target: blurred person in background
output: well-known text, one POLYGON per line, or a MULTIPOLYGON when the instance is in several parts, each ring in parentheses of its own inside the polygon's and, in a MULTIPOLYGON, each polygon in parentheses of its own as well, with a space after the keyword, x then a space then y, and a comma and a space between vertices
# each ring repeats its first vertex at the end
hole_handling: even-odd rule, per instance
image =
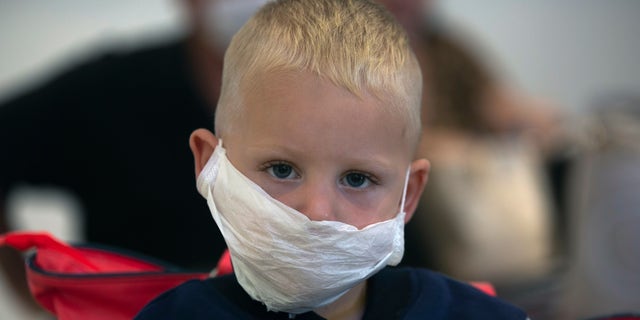
MULTIPOLYGON (((519 91, 505 83, 492 71, 470 39, 447 28, 439 16, 437 2, 426 0, 379 0, 398 16, 409 33, 422 68, 425 85, 423 95, 423 135, 419 155, 432 160, 432 171, 414 219, 406 227, 406 252, 403 264, 431 268, 464 280, 481 280, 493 282, 499 290, 508 289, 508 299, 520 299, 521 290, 545 279, 555 266, 558 234, 564 230, 556 228, 560 206, 562 187, 555 184, 563 182, 562 171, 550 171, 557 152, 563 148, 562 115, 555 106, 519 91)), ((535 297, 536 301, 522 301, 524 309, 530 307, 529 303, 545 310, 527 310, 534 315, 548 313, 545 298, 535 297)))
POLYGON ((415 223, 423 232, 420 236, 428 250, 437 269, 464 279, 484 279, 498 284, 529 279, 548 273, 553 251, 553 203, 545 169, 545 151, 553 139, 542 134, 553 134, 552 115, 542 114, 548 107, 501 84, 462 39, 441 30, 424 35, 423 65, 428 83, 424 96, 424 127, 421 152, 433 159, 434 173, 420 205, 422 213, 415 223))
MULTIPOLYGON (((40 85, 4 101, 0 108, 0 233, 13 229, 7 222, 6 202, 10 193, 21 185, 62 188, 78 198, 83 212, 85 241, 123 248, 157 258, 190 270, 210 270, 226 246, 217 228, 212 223, 206 203, 202 202, 193 185, 192 158, 188 143, 189 134, 197 128, 207 128, 213 131, 214 113, 218 98, 223 54, 232 35, 265 0, 183 0, 181 4, 187 15, 187 33, 182 37, 128 51, 116 48, 69 68, 40 85)), ((31 301, 24 278, 24 265, 19 254, 0 247, 0 264, 12 286, 27 301, 31 301)))

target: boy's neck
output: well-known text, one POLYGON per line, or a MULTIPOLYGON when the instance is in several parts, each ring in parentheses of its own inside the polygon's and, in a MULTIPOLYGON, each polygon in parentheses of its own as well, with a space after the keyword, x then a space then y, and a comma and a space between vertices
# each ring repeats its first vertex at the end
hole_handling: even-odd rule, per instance
POLYGON ((361 320, 365 310, 366 300, 366 293, 367 281, 364 281, 351 289, 336 301, 323 307, 317 308, 314 312, 323 317, 329 320, 361 320))

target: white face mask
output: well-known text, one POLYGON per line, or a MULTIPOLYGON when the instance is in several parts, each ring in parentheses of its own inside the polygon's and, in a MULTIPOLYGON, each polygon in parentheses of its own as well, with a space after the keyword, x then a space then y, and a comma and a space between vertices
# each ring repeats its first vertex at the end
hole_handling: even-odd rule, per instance
POLYGON ((226 49, 235 33, 249 20, 252 15, 258 11, 261 6, 265 4, 268 0, 209 0, 206 7, 205 24, 206 29, 212 36, 212 44, 217 48, 222 49, 226 49))
MULTIPOLYGON (((336 221, 312 221, 306 216, 271 197, 266 192, 236 169, 229 161, 220 142, 197 179, 198 191, 206 198, 211 212, 229 247, 235 273, 240 284, 253 299, 263 302, 269 310, 293 313, 303 313, 333 302, 349 290, 387 265, 397 265, 402 259, 404 248, 404 221, 405 213, 401 211, 395 218, 370 225, 360 230, 351 225, 336 221)), ((406 186, 405 180, 401 209, 404 205, 406 186)))

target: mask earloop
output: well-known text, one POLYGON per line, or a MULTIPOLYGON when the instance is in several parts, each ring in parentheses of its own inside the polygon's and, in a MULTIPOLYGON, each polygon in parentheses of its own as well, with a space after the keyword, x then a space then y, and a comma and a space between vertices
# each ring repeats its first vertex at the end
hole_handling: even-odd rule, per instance
POLYGON ((404 208, 406 199, 406 194, 408 186, 408 182, 411 168, 409 167, 407 170, 405 177, 405 181, 404 184, 402 197, 401 202, 400 211, 403 212, 404 212, 404 208))
POLYGON ((218 153, 223 151, 218 150, 223 148, 222 143, 222 139, 219 139, 218 145, 215 148, 211 156, 196 179, 196 186, 198 191, 202 196, 206 198, 209 187, 215 180, 218 174, 219 167, 217 164, 219 156, 220 157, 218 153))

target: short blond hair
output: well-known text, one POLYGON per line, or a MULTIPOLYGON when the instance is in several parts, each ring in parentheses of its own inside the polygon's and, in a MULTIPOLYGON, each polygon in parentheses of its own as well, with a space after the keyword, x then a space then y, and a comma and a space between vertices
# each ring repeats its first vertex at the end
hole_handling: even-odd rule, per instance
POLYGON ((411 143, 416 144, 420 134, 420 117, 422 86, 422 77, 418 63, 405 32, 392 16, 379 4, 364 0, 281 0, 268 3, 247 22, 233 38, 225 54, 224 61, 221 94, 216 113, 216 132, 220 137, 231 130, 232 123, 241 117, 243 101, 242 91, 251 86, 251 80, 280 71, 311 72, 358 96, 369 93, 381 101, 389 115, 403 117, 406 124, 406 131, 411 143))

